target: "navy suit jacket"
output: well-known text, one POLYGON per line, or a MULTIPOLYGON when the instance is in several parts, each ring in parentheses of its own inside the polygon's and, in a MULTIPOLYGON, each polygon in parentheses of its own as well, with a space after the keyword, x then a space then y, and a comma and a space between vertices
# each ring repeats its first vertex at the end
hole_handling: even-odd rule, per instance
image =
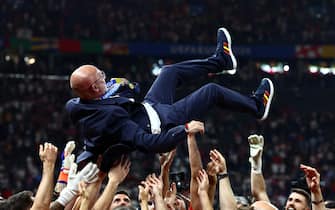
MULTIPOLYGON (((153 153, 167 152, 176 147, 178 143, 186 139, 186 134, 184 125, 179 125, 168 127, 162 123, 162 132, 159 134, 151 134, 149 120, 145 110, 142 104, 137 102, 133 102, 129 97, 115 96, 111 98, 98 100, 84 100, 77 98, 70 99, 66 104, 66 109, 71 119, 78 129, 80 139, 84 141, 84 150, 86 151, 77 158, 77 162, 102 153, 110 146, 115 145, 120 145, 128 147, 128 151, 139 150, 145 152, 155 152, 153 153)), ((156 110, 161 117, 167 114, 159 112, 166 112, 166 109, 161 110, 156 110)))

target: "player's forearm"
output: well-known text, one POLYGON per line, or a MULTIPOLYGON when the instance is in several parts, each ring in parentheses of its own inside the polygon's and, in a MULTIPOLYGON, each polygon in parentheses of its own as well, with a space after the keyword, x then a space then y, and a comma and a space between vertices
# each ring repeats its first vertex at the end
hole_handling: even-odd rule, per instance
POLYGON ((38 188, 38 190, 35 197, 33 205, 31 209, 31 210, 44 209, 49 209, 50 204, 52 196, 53 186, 54 165, 54 163, 51 163, 47 162, 43 164, 43 170, 42 179, 38 188))
POLYGON ((325 205, 322 193, 320 186, 315 192, 311 192, 312 208, 312 210, 326 210, 325 205))
POLYGON ((200 199, 201 207, 202 210, 213 210, 213 207, 211 202, 207 193, 207 191, 202 191, 198 193, 200 199))
POLYGON ((81 196, 81 201, 80 210, 91 210, 96 200, 97 195, 100 189, 103 179, 98 179, 100 180, 93 183, 91 183, 87 186, 85 194, 87 196, 81 196))
POLYGON ((146 200, 141 200, 140 203, 140 209, 143 210, 148 210, 148 201, 146 200))
POLYGON ((161 193, 157 193, 154 195, 155 209, 158 210, 167 210, 167 207, 161 193))
POLYGON ((189 134, 187 138, 187 141, 189 153, 189 159, 191 171, 191 175, 192 177, 196 177, 198 175, 198 171, 202 169, 202 163, 200 153, 197 144, 196 139, 194 134, 189 134))
POLYGON ((200 201, 200 200, 197 190, 198 192, 198 184, 196 178, 198 176, 198 172, 202 169, 202 163, 200 153, 197 144, 195 136, 195 134, 189 134, 187 138, 188 149, 189 153, 189 158, 191 173, 191 178, 190 189, 192 208, 195 210, 201 210, 202 208, 200 201))
POLYGON ((213 203, 214 203, 215 194, 216 190, 217 178, 216 176, 209 176, 211 175, 208 176, 209 180, 209 185, 208 192, 208 196, 212 204, 213 203))
POLYGON ((219 192, 220 208, 221 210, 225 210, 229 209, 233 210, 237 209, 237 206, 233 191, 232 190, 229 179, 229 177, 227 177, 219 180, 219 192))
POLYGON ((256 173, 252 171, 251 174, 251 191, 254 198, 258 201, 262 200, 270 202, 270 201, 267 194, 266 189, 265 181, 263 176, 262 173, 256 173))
POLYGON ((162 193, 164 196, 169 189, 170 184, 169 179, 169 175, 170 167, 168 166, 162 166, 161 168, 161 172, 160 177, 163 183, 163 188, 162 193))
POLYGON ((64 210, 65 208, 65 207, 61 205, 61 204, 56 201, 52 202, 50 206, 50 210, 64 210))
POLYGON ((111 178, 108 182, 107 186, 106 186, 104 191, 95 204, 94 203, 93 209, 100 210, 108 209, 111 204, 116 191, 119 184, 120 183, 116 180, 111 180, 111 178))

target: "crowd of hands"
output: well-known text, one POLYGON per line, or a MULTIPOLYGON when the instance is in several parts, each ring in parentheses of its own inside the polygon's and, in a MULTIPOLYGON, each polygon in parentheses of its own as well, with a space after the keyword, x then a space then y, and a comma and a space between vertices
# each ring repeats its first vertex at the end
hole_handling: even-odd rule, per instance
MULTIPOLYGON (((218 195, 220 209, 230 210, 237 209, 257 209, 256 202, 250 206, 242 206, 236 200, 234 193, 230 184, 226 161, 223 155, 216 149, 209 151, 209 161, 205 170, 204 168, 197 144, 198 133, 203 135, 205 131, 203 122, 196 121, 190 121, 187 126, 187 142, 189 154, 190 171, 191 171, 189 194, 182 196, 177 190, 176 183, 169 181, 170 168, 176 153, 176 149, 166 153, 159 155, 160 167, 161 167, 160 174, 151 173, 138 184, 138 204, 142 210, 150 209, 163 210, 172 209, 185 210, 191 207, 193 210, 210 210, 214 209, 214 202, 217 186, 219 190, 218 195)), ((50 143, 45 143, 39 147, 39 156, 43 166, 43 171, 42 178, 37 191, 35 195, 30 209, 34 210, 61 209, 76 209, 80 210, 91 209, 101 210, 105 209, 122 209, 116 205, 114 208, 112 203, 119 186, 126 178, 130 170, 131 165, 131 161, 127 155, 123 155, 116 161, 112 165, 107 173, 100 171, 99 166, 101 159, 95 163, 89 162, 82 170, 78 171, 73 152, 75 145, 75 141, 68 141, 62 154, 62 165, 56 185, 54 185, 54 176, 56 160, 59 155, 58 148, 50 143), (103 190, 101 189, 106 179, 108 180, 103 190)), ((265 181, 262 175, 262 155, 264 143, 263 137, 259 135, 251 135, 248 139, 250 148, 251 178, 251 193, 256 201, 265 201, 271 203, 266 193, 265 181)), ((300 167, 305 174, 305 178, 310 191, 312 200, 323 200, 320 185, 320 175, 315 168, 301 164, 300 167)), ((316 205, 312 205, 312 210, 325 209, 324 201, 316 205)), ((130 205, 124 209, 136 209, 130 205)))

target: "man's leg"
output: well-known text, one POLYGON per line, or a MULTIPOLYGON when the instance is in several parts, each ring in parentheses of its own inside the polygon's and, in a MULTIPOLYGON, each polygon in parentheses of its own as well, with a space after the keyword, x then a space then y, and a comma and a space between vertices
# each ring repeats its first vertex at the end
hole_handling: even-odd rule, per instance
POLYGON ((175 97, 175 90, 183 81, 187 81, 194 80, 200 77, 206 76, 210 73, 219 73, 223 70, 229 70, 236 69, 237 63, 231 49, 231 38, 229 32, 224 28, 218 29, 217 42, 217 47, 214 55, 206 59, 201 59, 186 61, 170 65, 164 66, 160 74, 155 81, 145 97, 145 100, 154 103, 159 103, 170 104, 174 103, 175 97))
POLYGON ((177 124, 181 124, 188 121, 193 120, 203 120, 204 117, 213 106, 217 106, 220 108, 228 109, 233 111, 249 113, 258 118, 262 120, 266 119, 268 114, 272 99, 274 91, 272 82, 268 79, 263 79, 259 86, 254 95, 250 96, 246 96, 239 93, 233 90, 224 87, 214 83, 207 84, 191 94, 175 103, 172 105, 175 107, 176 113, 183 113, 183 116, 179 114, 174 116, 177 124))

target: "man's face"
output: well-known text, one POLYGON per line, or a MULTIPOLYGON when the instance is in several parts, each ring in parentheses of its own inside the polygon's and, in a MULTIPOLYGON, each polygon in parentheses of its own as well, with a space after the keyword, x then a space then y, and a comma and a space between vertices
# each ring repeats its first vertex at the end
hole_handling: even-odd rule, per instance
POLYGON ((96 72, 94 76, 93 75, 94 81, 90 86, 95 85, 95 87, 99 89, 102 93, 105 93, 107 91, 106 80, 105 82, 106 77, 105 72, 101 70, 97 69, 96 68, 96 72))
POLYGON ((285 206, 285 210, 309 210, 308 204, 305 197, 301 194, 300 193, 292 192, 289 196, 285 206))
POLYGON ((116 194, 113 199, 112 203, 110 207, 110 210, 111 210, 117 207, 122 206, 131 206, 131 201, 129 197, 127 195, 123 194, 116 194))

